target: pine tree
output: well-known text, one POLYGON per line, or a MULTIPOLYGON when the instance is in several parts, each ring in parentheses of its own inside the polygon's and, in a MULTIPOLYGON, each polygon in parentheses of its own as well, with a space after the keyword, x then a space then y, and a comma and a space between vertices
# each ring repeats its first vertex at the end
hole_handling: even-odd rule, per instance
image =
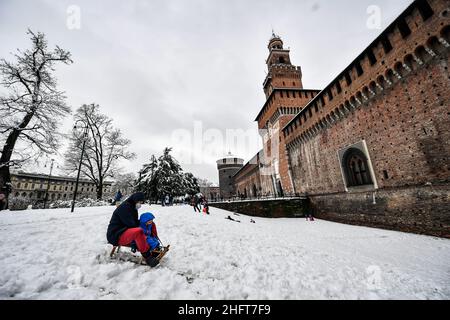
POLYGON ((185 194, 189 195, 193 195, 199 193, 200 191, 199 183, 197 178, 195 178, 193 174, 188 172, 184 174, 184 182, 185 194))
POLYGON ((150 163, 144 165, 142 170, 138 172, 139 177, 136 186, 136 192, 143 192, 146 194, 146 198, 151 200, 158 198, 157 191, 157 180, 158 162, 155 156, 151 155, 150 163))
POLYGON ((181 165, 178 162, 170 153, 173 150, 170 148, 166 148, 158 159, 153 154, 149 163, 144 165, 142 169, 139 173, 139 177, 136 186, 136 191, 144 192, 149 200, 158 200, 167 195, 174 197, 180 196, 184 196, 187 194, 192 195, 199 192, 198 178, 197 180, 192 173, 187 172, 183 172, 181 165))
POLYGON ((163 153, 163 154, 158 160, 158 179, 157 184, 158 196, 161 197, 167 194, 174 196, 178 196, 182 194, 184 190, 183 186, 184 178, 182 171, 182 169, 177 160, 170 155, 172 148, 166 148, 163 153))

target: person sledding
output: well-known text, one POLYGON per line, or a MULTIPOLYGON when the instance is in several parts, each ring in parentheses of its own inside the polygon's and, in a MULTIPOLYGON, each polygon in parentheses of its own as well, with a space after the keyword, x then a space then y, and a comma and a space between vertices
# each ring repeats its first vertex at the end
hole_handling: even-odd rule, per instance
MULTIPOLYGON (((159 259, 154 258, 154 250, 160 248, 154 241, 152 236, 147 241, 148 236, 145 232, 152 223, 146 222, 145 228, 142 227, 138 217, 138 210, 145 201, 145 195, 140 192, 132 195, 116 208, 113 213, 107 231, 107 241, 115 247, 120 246, 135 246, 137 250, 141 253, 147 264, 153 267, 159 263, 159 259)), ((156 233, 156 225, 154 229, 156 233)), ((154 216, 152 220, 153 223, 154 216)))
POLYGON ((149 246, 153 256, 157 256, 163 249, 161 242, 158 236, 156 225, 153 220, 156 219, 152 213, 148 212, 141 215, 140 220, 140 227, 144 232, 146 239, 147 243, 149 246))
POLYGON ((231 216, 226 217, 225 219, 236 222, 240 223, 241 221, 233 219, 231 216))

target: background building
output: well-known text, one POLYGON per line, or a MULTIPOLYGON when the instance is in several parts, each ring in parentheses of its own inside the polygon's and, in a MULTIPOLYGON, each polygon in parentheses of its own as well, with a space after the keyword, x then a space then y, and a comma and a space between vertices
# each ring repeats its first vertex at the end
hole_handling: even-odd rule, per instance
MULTIPOLYGON (((76 178, 69 177, 53 176, 49 177, 48 175, 29 173, 20 171, 11 173, 12 189, 11 197, 15 197, 19 196, 29 198, 32 203, 39 203, 44 201, 47 190, 48 188, 48 201, 50 202, 56 200, 72 200, 76 182, 76 178)), ((81 179, 79 181, 77 199, 89 198, 96 199, 96 186, 91 180, 81 179)), ((110 196, 112 182, 105 182, 103 191, 104 199, 108 199, 110 196)))
POLYGON ((212 184, 214 185, 204 186, 200 186, 200 192, 205 196, 208 201, 216 201, 220 199, 220 187, 216 185, 212 184))

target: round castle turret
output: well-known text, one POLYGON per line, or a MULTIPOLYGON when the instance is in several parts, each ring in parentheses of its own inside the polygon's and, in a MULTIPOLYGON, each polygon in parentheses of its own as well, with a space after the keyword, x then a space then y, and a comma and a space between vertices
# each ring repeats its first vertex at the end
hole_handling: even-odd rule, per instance
POLYGON ((236 157, 229 152, 228 155, 221 159, 217 160, 217 166, 219 173, 219 177, 220 195, 225 199, 230 198, 234 193, 235 195, 233 176, 242 168, 244 164, 244 160, 236 157))

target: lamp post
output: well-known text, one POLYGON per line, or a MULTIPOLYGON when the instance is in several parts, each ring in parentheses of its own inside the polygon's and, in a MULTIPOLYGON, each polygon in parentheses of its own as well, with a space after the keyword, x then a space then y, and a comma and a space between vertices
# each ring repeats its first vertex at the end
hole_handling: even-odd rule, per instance
POLYGON ((77 176, 75 188, 73 198, 71 210, 71 213, 75 212, 74 211, 75 204, 78 188, 79 181, 82 163, 85 148, 86 140, 88 132, 88 125, 82 120, 77 120, 75 124, 74 129, 77 129, 77 123, 79 122, 83 123, 84 127, 80 127, 84 129, 83 137, 83 141, 81 154, 79 166, 77 176))
POLYGON ((50 184, 51 177, 54 161, 54 159, 51 159, 51 163, 49 176, 48 176, 46 192, 44 200, 44 209, 46 208, 46 204, 48 199, 50 184))

